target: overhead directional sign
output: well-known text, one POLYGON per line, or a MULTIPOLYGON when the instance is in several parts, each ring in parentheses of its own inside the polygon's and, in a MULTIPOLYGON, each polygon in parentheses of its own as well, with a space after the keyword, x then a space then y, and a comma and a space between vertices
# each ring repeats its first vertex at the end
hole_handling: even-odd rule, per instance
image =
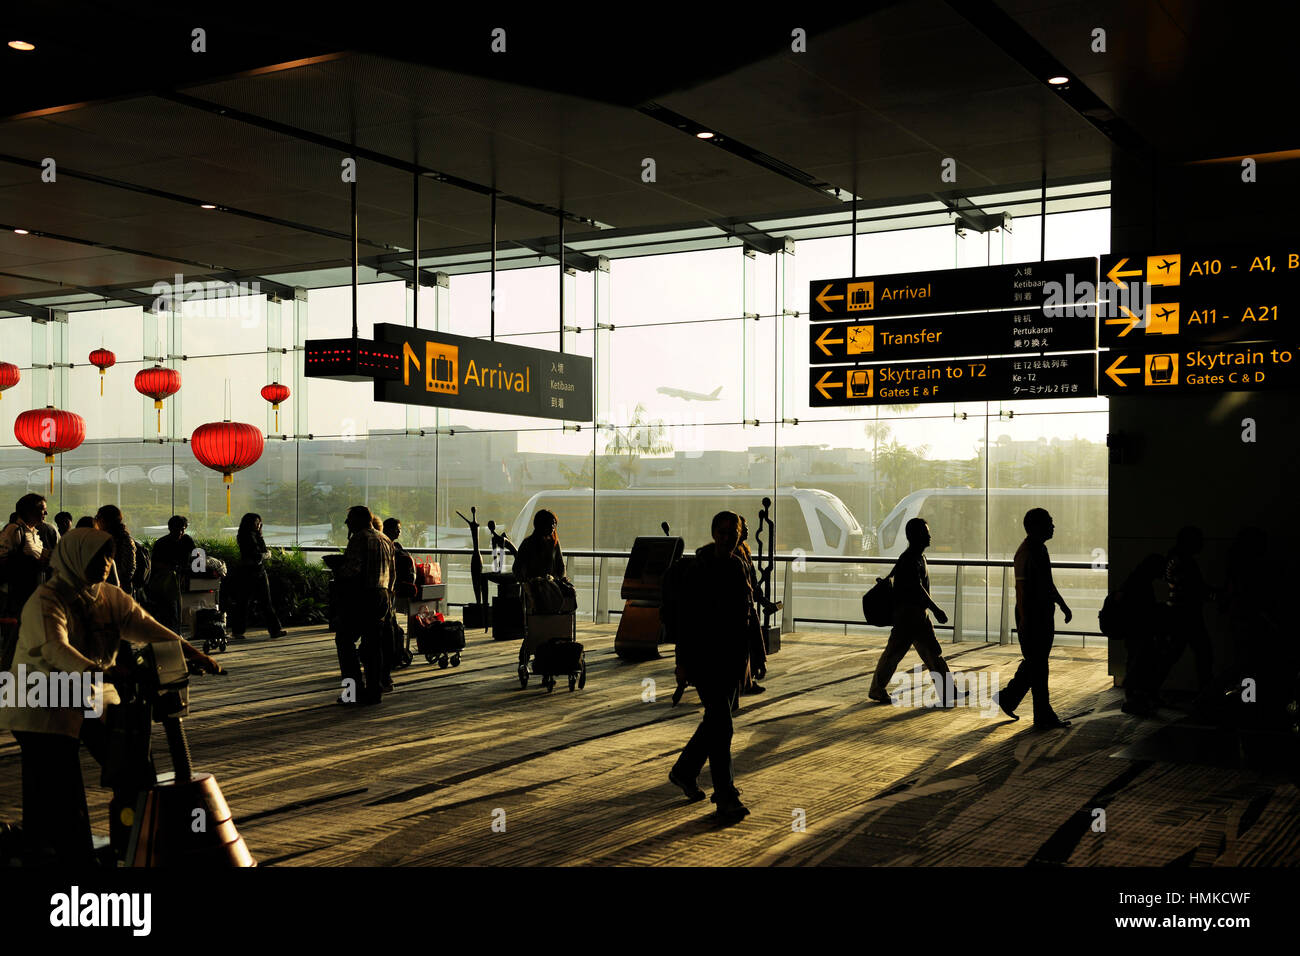
POLYGON ((996 401, 1023 398, 1080 398, 1096 396, 1096 352, 1030 357, 950 360, 852 367, 846 366, 810 369, 810 407, 939 402, 996 401))
POLYGON ((1063 300, 1069 303, 1094 301, 1097 279, 1097 260, 1092 257, 1041 262, 812 281, 810 285, 810 319, 815 322, 837 319, 862 319, 1023 307, 1034 308, 1063 300), (1071 290, 1083 290, 1077 297, 1071 290))
POLYGON ((1043 310, 1019 310, 948 315, 874 321, 844 321, 809 326, 809 360, 811 365, 842 364, 846 362, 871 363, 901 360, 978 355, 1032 354, 1053 351, 1083 351, 1097 347, 1095 307, 1089 306, 1082 310, 1087 317, 1049 318, 1043 310))
POLYGON ((1197 293, 1194 301, 1152 301, 1144 308, 1134 310, 1124 306, 1118 307, 1116 316, 1107 315, 1101 322, 1100 343, 1103 348, 1151 349, 1172 341, 1174 347, 1180 347, 1185 342, 1217 343, 1273 340, 1284 336, 1295 337, 1300 331, 1300 305, 1289 292, 1285 297, 1257 293, 1247 305, 1226 295, 1210 298, 1204 293, 1197 293))
POLYGON ((417 404, 582 422, 592 421, 592 360, 586 357, 388 324, 375 324, 376 343, 391 345, 401 357, 400 374, 390 379, 375 379, 374 400, 410 404, 417 404))
POLYGON ((1250 391, 1281 388, 1295 388, 1300 382, 1296 344, 1263 343, 1254 345, 1204 346, 1176 351, 1151 352, 1114 350, 1101 354, 1100 394, 1114 396, 1141 394, 1184 394, 1201 392, 1250 391))
POLYGON ((1129 284, 1145 282, 1156 300, 1171 290, 1174 299, 1182 292, 1201 294, 1226 288, 1250 286, 1260 289, 1277 285, 1289 285, 1300 273, 1300 242, 1289 248, 1245 247, 1218 250, 1214 253, 1192 252, 1174 247, 1152 253, 1113 254, 1101 257, 1101 277, 1117 290, 1124 290, 1129 284))

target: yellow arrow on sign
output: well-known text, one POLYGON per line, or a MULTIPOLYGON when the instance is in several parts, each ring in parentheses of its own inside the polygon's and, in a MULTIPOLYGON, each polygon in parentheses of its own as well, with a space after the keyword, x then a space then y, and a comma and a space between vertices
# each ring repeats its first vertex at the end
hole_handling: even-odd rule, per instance
POLYGON ((844 344, 845 339, 827 339, 826 336, 830 334, 835 330, 831 327, 827 327, 816 339, 815 343, 823 352, 829 358, 832 354, 831 350, 827 348, 827 345, 844 344))
POLYGON ((1130 310, 1126 307, 1120 306, 1121 311, 1126 314, 1129 318, 1113 318, 1105 320, 1105 324, 1120 325, 1125 325, 1126 327, 1118 333, 1118 337, 1124 337, 1141 322, 1141 318, 1137 316, 1130 310))
POLYGON ((815 301, 822 306, 825 311, 832 311, 830 306, 825 303, 832 301, 842 300, 846 297, 843 294, 839 295, 827 295, 827 292, 833 287, 833 283, 828 283, 818 295, 815 301))
POLYGON ((1120 376, 1124 374, 1132 374, 1141 373, 1142 368, 1122 368, 1118 367, 1126 360, 1127 355, 1121 355, 1104 371, 1108 376, 1121 387, 1126 387, 1127 384, 1120 376))
POLYGON ((828 382, 827 379, 833 374, 833 370, 829 370, 824 373, 819 381, 814 384, 814 387, 821 393, 822 397, 828 400, 832 399, 832 395, 827 390, 827 388, 844 387, 844 382, 828 382))
POLYGON ((1125 256, 1118 260, 1107 273, 1107 278, 1121 289, 1127 288, 1127 284, 1119 276, 1139 276, 1143 274, 1143 269, 1121 271, 1128 260, 1125 256))

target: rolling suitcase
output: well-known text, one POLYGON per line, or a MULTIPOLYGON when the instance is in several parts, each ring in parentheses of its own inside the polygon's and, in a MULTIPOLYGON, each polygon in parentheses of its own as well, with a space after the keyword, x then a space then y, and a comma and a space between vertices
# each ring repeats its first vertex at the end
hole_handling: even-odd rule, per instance
POLYGON ((517 591, 513 594, 498 595, 493 598, 491 613, 492 636, 494 640, 517 640, 522 638, 525 632, 524 621, 524 607, 522 598, 517 591))
POLYGON ((533 673, 541 676, 543 685, 549 693, 555 688, 557 674, 567 676, 570 691, 585 687, 586 677, 585 652, 584 645, 574 640, 557 638, 548 641, 538 646, 534 654, 532 666, 533 673))
POLYGON ((417 651, 424 656, 427 662, 432 663, 436 659, 440 668, 460 665, 460 652, 466 645, 464 624, 460 622, 424 618, 417 616, 410 619, 410 628, 416 641, 417 651))
POLYGON ((228 640, 225 629, 225 613, 216 608, 200 607, 194 611, 193 628, 193 637, 205 654, 213 649, 223 651, 227 649, 228 640))

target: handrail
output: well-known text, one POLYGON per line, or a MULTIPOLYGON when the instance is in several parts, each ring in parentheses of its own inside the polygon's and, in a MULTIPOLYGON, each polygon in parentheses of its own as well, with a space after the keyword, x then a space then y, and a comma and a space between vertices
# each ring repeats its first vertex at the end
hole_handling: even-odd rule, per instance
MULTIPOLYGON (((898 557, 794 554, 775 554, 774 560, 785 563, 800 561, 808 563, 845 564, 894 564, 898 557)), ((1013 567, 1015 562, 1011 559, 982 559, 932 558, 926 555, 928 565, 942 567, 1013 567)), ((632 552, 624 550, 564 550, 565 558, 629 558, 632 552)), ((1108 570, 1108 562, 1066 561, 1052 560, 1052 570, 1108 570)), ((475 552, 469 548, 421 547, 406 547, 409 553, 472 556, 475 552)), ((326 553, 341 552, 344 547, 312 546, 286 546, 306 552, 319 552, 326 553)), ((491 550, 480 549, 479 554, 490 556, 491 550)))

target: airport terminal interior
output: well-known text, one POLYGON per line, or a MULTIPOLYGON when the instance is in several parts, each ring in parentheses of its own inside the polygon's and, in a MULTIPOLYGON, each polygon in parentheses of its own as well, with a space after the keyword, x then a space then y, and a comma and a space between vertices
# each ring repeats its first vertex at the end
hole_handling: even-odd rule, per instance
MULTIPOLYGON (((166 663, 163 644, 125 644, 116 661, 130 671, 148 779, 123 804, 87 745, 79 751, 95 859, 100 865, 531 866, 1293 867, 1300 863, 1300 655, 1289 586, 1296 573, 1297 389, 1300 155, 1286 104, 1293 31, 1215 0, 874 0, 848 7, 629 14, 393 11, 356 20, 234 2, 213 10, 72 3, 66 13, 4 11, 0 81, 0 484, 5 674, 41 657, 42 597, 21 605, 18 556, 30 539, 55 587, 81 541, 138 542, 130 599, 227 673, 166 663), (744 659, 725 706, 683 677, 684 648, 720 639, 723 561, 745 570, 744 659), (730 713, 735 799, 701 757, 701 803, 683 797, 683 746, 730 713), (929 611, 910 618, 903 585, 925 527, 929 611), (748 564, 717 536, 722 512, 744 518, 748 564), (563 569, 518 571, 548 540, 562 548, 563 569), (38 540, 60 512, 95 529, 38 540), (186 799, 215 815, 211 833, 189 832, 186 799), (883 619, 863 599, 884 578, 895 590, 883 619), (185 523, 184 559, 160 560, 178 524, 185 523), (387 586, 389 614, 357 610, 387 586), (391 565, 360 591, 380 552, 391 565)), ((12 681, 1 699, 0 732, 0 865, 30 865, 34 723, 14 722, 24 687, 12 681)))

